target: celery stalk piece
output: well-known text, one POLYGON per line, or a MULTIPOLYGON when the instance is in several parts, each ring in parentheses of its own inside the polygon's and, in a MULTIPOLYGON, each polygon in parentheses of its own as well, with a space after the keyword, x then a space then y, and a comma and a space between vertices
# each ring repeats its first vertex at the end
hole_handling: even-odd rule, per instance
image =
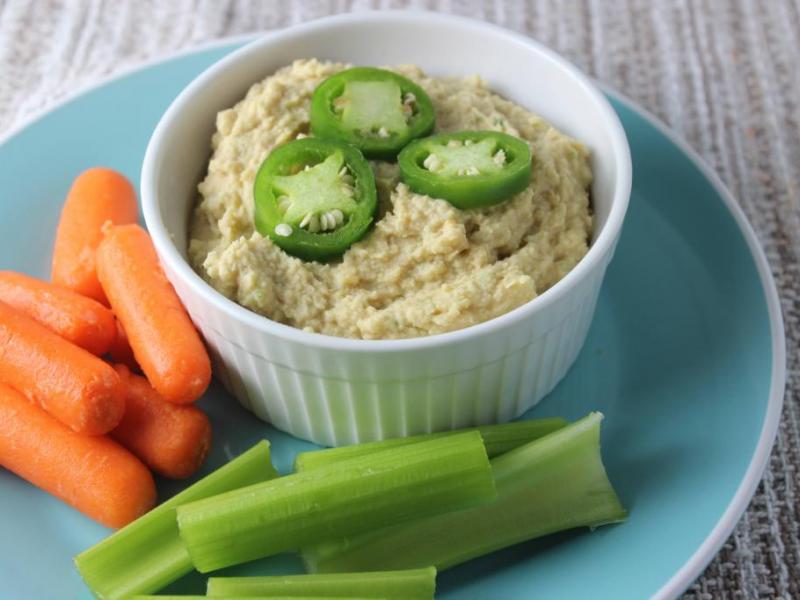
POLYGON ((318 595, 328 597, 351 597, 355 596, 380 597, 390 600, 433 600, 435 591, 436 568, 430 567, 422 569, 376 572, 250 577, 210 577, 207 586, 207 596, 212 597, 239 596, 243 597, 283 595, 287 596, 318 595))
POLYGON ((130 524, 75 557, 74 561, 82 577, 95 596, 103 600, 116 600, 138 594, 155 592, 192 570, 192 562, 178 532, 175 509, 182 504, 278 477, 270 461, 270 444, 264 440, 130 524))
POLYGON ((304 549, 303 558, 309 572, 344 572, 383 569, 405 569, 434 565, 441 570, 514 544, 558 531, 584 526, 594 527, 624 520, 626 513, 607 477, 601 458, 599 441, 601 413, 592 413, 575 423, 494 459, 492 465, 499 499, 493 504, 422 519, 412 522, 337 539, 304 549))
MULTIPOLYGON (((368 597, 338 596, 251 596, 247 597, 243 596, 219 596, 216 600, 391 600, 381 597, 376 597, 372 596, 368 597)), ((129 598, 128 600, 207 600, 207 596, 191 595, 140 595, 129 598)))
POLYGON ((329 468, 297 473, 181 506, 177 510, 179 529, 197 571, 205 572, 321 542, 391 524, 494 501, 496 494, 492 472, 479 432, 469 432, 373 454, 340 463, 329 468))
POLYGON ((548 418, 544 419, 528 420, 495 425, 488 425, 465 429, 417 435, 403 438, 395 438, 379 441, 299 453, 295 459, 294 467, 297 472, 328 466, 337 462, 376 452, 456 434, 476 430, 481 433, 488 455, 490 459, 550 433, 567 425, 567 421, 560 418, 548 418))
MULTIPOLYGON (((325 596, 251 596, 247 597, 243 596, 219 596, 216 600, 391 600, 381 597, 325 596)), ((139 595, 130 598, 127 600, 207 600, 207 596, 191 595, 139 595)))

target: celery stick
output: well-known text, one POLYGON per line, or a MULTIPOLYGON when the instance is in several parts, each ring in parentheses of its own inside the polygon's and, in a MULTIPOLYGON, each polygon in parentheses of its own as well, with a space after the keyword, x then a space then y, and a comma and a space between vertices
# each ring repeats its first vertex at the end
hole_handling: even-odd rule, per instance
MULTIPOLYGON (((137 595, 126 600, 207 600, 207 596, 195 595, 137 595)), ((280 598, 270 597, 253 597, 225 596, 217 599, 220 600, 281 600, 280 598)), ((290 600, 329 600, 331 599, 305 598, 299 598, 295 597, 290 600)))
POLYGON ((294 467, 297 472, 328 466, 336 462, 380 451, 460 433, 477 430, 481 433, 489 458, 492 458, 550 433, 567 425, 567 421, 560 418, 547 418, 545 419, 528 420, 495 425, 488 425, 465 429, 417 435, 403 438, 394 438, 385 440, 300 453, 295 459, 294 467))
POLYGON ((328 468, 294 474, 181 506, 177 510, 179 529, 194 564, 199 571, 205 572, 317 543, 321 541, 368 530, 390 523, 401 522, 493 501, 496 495, 491 468, 479 432, 470 432, 381 452, 343 462, 328 468))
POLYGON ((602 463, 599 442, 601 413, 592 414, 549 435, 496 458, 491 462, 499 497, 495 503, 474 508, 421 519, 408 523, 332 540, 304 550, 303 557, 309 572, 344 572, 383 569, 405 569, 433 565, 442 570, 468 560, 517 543, 562 530, 584 526, 594 527, 624 520, 626 515, 608 479, 602 463))
POLYGON ((245 597, 282 595, 289 596, 312 595, 350 597, 354 596, 381 597, 390 600, 434 600, 436 569, 431 567, 421 569, 377 572, 251 577, 213 577, 208 579, 207 596, 212 597, 237 596, 245 597))
MULTIPOLYGON (((340 596, 218 596, 216 600, 392 600, 387 598, 374 596, 366 597, 340 596)), ((164 596, 160 595, 140 595, 129 598, 129 600, 207 600, 207 596, 189 595, 168 595, 164 596)))
POLYGON ((192 570, 191 560, 178 532, 175 509, 182 504, 278 477, 270 461, 269 442, 265 440, 155 508, 137 520, 75 557, 74 561, 83 579, 95 595, 102 600, 116 600, 136 594, 154 592, 192 570))
MULTIPOLYGON (((392 600, 382 597, 376 597, 372 596, 368 597, 338 596, 251 596, 247 597, 243 596, 219 596, 216 600, 392 600)), ((164 596, 160 595, 140 595, 129 598, 129 600, 207 600, 207 596, 189 595, 168 595, 164 596)))

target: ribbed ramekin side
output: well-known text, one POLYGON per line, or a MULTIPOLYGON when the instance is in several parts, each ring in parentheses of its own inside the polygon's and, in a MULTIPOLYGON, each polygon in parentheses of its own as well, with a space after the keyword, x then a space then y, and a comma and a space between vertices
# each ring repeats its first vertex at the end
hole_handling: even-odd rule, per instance
POLYGON ((340 445, 510 420, 534 406, 561 380, 576 359, 587 335, 610 254, 565 300, 547 314, 536 313, 517 325, 514 331, 497 330, 485 339, 465 339, 440 351, 460 354, 471 367, 428 378, 403 378, 403 359, 413 360, 411 352, 397 355, 397 368, 378 377, 380 358, 367 353, 344 358, 340 350, 292 345, 280 338, 268 339, 262 334, 233 322, 202 297, 179 285, 175 288, 207 342, 214 361, 215 374, 244 407, 276 427, 298 437, 326 445, 340 445), (350 366, 352 377, 334 377, 318 368, 334 361, 350 366), (286 364, 280 364, 265 356, 286 356, 286 364), (480 353, 481 361, 475 365, 475 353, 480 353), (519 345, 520 335, 525 335, 526 343, 519 345), (270 352, 260 347, 268 343, 270 352))

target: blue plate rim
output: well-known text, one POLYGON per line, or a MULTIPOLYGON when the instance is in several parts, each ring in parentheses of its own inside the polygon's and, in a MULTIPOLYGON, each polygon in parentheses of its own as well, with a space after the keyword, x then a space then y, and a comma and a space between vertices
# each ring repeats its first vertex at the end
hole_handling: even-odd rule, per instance
POLYGON ((646 120, 688 157, 710 183, 734 219, 748 246, 759 276, 769 315, 772 357, 770 388, 767 409, 754 453, 738 487, 721 517, 694 553, 662 587, 657 593, 652 596, 652 600, 670 600, 679 596, 696 580, 717 554, 736 526, 747 508, 764 473, 776 438, 784 401, 786 378, 786 342, 782 310, 776 285, 768 261, 755 232, 743 210, 717 174, 689 144, 650 111, 641 107, 625 95, 595 80, 602 91, 646 120))
MULTIPOLYGON (((769 315, 772 358, 770 389, 767 408, 756 448, 737 489, 719 520, 693 554, 653 596, 653 600, 669 600, 677 597, 689 587, 716 555, 746 510, 764 473, 776 437, 782 411, 786 380, 786 342, 782 311, 778 292, 769 264, 755 232, 744 212, 720 178, 691 146, 657 117, 620 92, 592 78, 601 91, 643 118, 687 156, 709 182, 735 220, 753 258, 765 298, 769 315)), ((163 55, 157 58, 125 68, 110 76, 80 87, 57 102, 33 113, 0 137, 0 147, 49 114, 96 90, 126 77, 170 61, 206 51, 245 44, 271 31, 223 37, 163 55)))

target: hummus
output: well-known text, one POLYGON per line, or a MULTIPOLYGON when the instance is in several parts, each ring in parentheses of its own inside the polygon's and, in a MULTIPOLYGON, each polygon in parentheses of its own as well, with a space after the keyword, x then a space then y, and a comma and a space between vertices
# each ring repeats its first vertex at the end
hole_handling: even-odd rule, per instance
POLYGON ((525 109, 494 94, 480 78, 431 78, 414 65, 391 68, 424 88, 434 103, 437 131, 488 129, 502 131, 529 141, 534 159, 531 185, 503 204, 463 212, 445 201, 416 194, 400 182, 395 163, 373 162, 381 202, 374 228, 337 261, 326 264, 302 261, 289 255, 253 229, 253 181, 260 164, 274 147, 308 133, 310 100, 316 85, 349 65, 309 60, 298 60, 251 87, 243 100, 218 114, 208 171, 199 188, 199 199, 191 221, 189 255, 195 270, 218 291, 245 307, 274 320, 312 332, 352 338, 383 339, 423 336, 464 328, 499 316, 533 299, 565 276, 587 252, 592 225, 588 190, 592 177, 586 148, 525 109))

